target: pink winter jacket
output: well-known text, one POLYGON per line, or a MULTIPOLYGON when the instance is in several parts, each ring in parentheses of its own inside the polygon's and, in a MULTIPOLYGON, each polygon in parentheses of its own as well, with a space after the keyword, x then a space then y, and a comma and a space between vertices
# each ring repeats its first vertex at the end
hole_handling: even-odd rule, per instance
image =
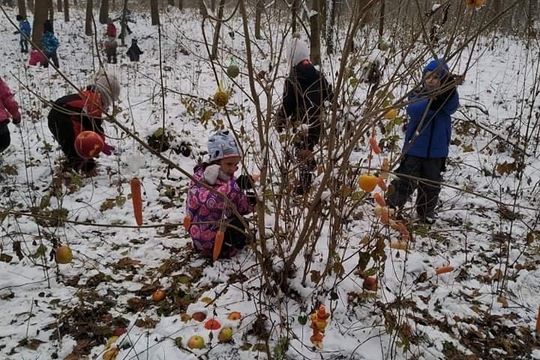
POLYGON ((0 78, 0 123, 9 122, 11 116, 17 123, 21 118, 19 110, 19 106, 17 102, 13 99, 13 94, 7 84, 0 78))

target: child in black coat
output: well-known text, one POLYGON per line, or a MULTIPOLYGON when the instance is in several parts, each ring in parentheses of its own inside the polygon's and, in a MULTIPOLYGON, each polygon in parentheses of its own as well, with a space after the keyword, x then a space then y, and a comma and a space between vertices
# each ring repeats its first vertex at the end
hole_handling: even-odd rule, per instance
POLYGON ((306 43, 295 37, 291 45, 289 56, 290 73, 286 80, 282 105, 276 116, 276 128, 280 133, 290 123, 301 123, 297 131, 297 138, 295 143, 297 160, 299 169, 299 180, 295 190, 297 194, 303 194, 310 189, 313 176, 312 172, 316 165, 313 155, 314 148, 318 143, 322 132, 321 113, 324 101, 330 101, 332 97, 332 90, 323 74, 313 66, 310 60, 309 48, 306 43))
POLYGON ((127 54, 132 62, 138 62, 140 58, 140 55, 144 53, 138 46, 137 41, 136 39, 132 39, 132 41, 131 45, 126 54, 127 54))

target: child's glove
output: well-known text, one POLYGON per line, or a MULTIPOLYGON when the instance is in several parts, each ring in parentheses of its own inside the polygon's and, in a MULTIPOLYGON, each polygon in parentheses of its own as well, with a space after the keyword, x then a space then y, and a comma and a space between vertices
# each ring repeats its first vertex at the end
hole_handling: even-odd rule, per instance
POLYGON ((247 192, 246 195, 248 202, 253 206, 255 206, 257 202, 257 198, 255 194, 251 192, 247 192))
POLYGON ((239 187, 244 190, 248 190, 253 188, 253 183, 254 181, 251 175, 241 175, 237 178, 236 182, 239 187))
POLYGON ((115 147, 112 146, 105 143, 103 148, 102 151, 105 155, 112 155, 114 153, 115 147))
POLYGON ((17 126, 19 126, 21 122, 21 117, 17 117, 19 118, 14 118, 12 119, 12 123, 17 126))

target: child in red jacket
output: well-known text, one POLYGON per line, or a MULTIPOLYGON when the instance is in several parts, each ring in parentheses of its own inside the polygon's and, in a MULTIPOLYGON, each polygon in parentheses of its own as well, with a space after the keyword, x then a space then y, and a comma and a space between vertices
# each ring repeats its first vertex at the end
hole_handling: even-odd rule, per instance
POLYGON ((7 84, 0 77, 0 152, 3 152, 10 144, 10 132, 8 126, 11 117, 13 123, 17 125, 21 122, 21 115, 19 111, 19 106, 15 99, 13 98, 13 94, 7 84))
MULTIPOLYGON (((101 73, 97 77, 94 83, 79 93, 67 95, 58 99, 53 103, 53 107, 48 116, 48 126, 55 139, 60 145, 67 158, 67 167, 79 171, 89 176, 95 175, 96 169, 96 164, 94 159, 83 159, 77 152, 75 148, 75 140, 78 134, 84 131, 93 131, 98 134, 105 140, 102 114, 119 99, 120 87, 118 80, 114 76, 101 73)), ((106 144, 102 151, 106 156, 111 154, 114 148, 106 144)))

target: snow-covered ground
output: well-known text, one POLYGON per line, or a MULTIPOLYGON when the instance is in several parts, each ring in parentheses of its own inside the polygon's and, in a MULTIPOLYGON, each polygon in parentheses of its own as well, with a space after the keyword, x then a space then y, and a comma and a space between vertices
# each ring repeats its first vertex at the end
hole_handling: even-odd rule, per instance
MULTIPOLYGON (((170 150, 161 154, 186 172, 173 169, 113 124, 105 124, 109 143, 117 148, 114 155, 99 157, 99 174, 92 178, 59 176, 60 151, 48 130, 46 117, 49 109, 42 103, 75 91, 53 70, 27 66, 12 25, 4 18, 0 23, 3 63, 0 74, 15 92, 24 116, 21 128, 11 126, 12 144, 2 155, 0 275, 0 357, 8 359, 101 358, 118 348, 117 359, 265 359, 268 352, 276 359, 517 359, 540 358, 540 352, 535 330, 540 292, 538 208, 539 165, 536 147, 539 128, 525 126, 529 108, 535 121, 538 110, 529 91, 538 75, 534 71, 538 63, 537 52, 510 38, 482 40, 451 63, 454 73, 466 73, 466 82, 459 88, 463 105, 455 116, 453 141, 436 225, 430 228, 415 226, 408 252, 383 246, 377 265, 378 291, 363 290, 362 280, 354 271, 360 259, 380 238, 388 243, 399 236, 375 220, 371 201, 362 201, 346 229, 347 247, 339 254, 343 275, 330 275, 322 285, 313 278, 301 281, 301 271, 289 281, 297 296, 267 296, 254 253, 248 248, 233 259, 211 263, 195 253, 182 226, 188 177, 195 164, 204 157, 206 140, 218 124, 229 117, 237 130, 244 125, 250 138, 255 139, 253 106, 249 99, 249 81, 243 61, 220 50, 219 61, 226 67, 232 60, 240 65, 242 74, 232 83, 218 66, 216 75, 209 63, 198 13, 170 10, 163 14, 162 42, 148 16, 136 15, 132 35, 144 52, 139 63, 130 63, 121 47, 119 65, 105 65, 106 70, 119 76, 123 88, 116 120, 144 140, 165 124, 175 143, 188 142, 192 150, 188 157, 170 150), (323 302, 331 313, 321 349, 312 347, 308 316, 316 303, 323 302), (129 180, 137 175, 143 183, 144 226, 136 228, 131 204, 129 180), (184 316, 200 312, 233 329, 233 342, 219 342, 219 330, 206 330, 202 323, 184 316), (219 82, 233 91, 227 115, 211 103, 219 82), (75 256, 72 263, 58 266, 50 252, 57 243, 69 244, 75 256), (515 177, 516 147, 525 151, 522 179, 515 177), (201 335, 207 345, 201 350, 189 350, 186 340, 193 335, 201 335), (157 288, 166 289, 167 299, 157 302, 150 298, 157 288), (455 270, 437 276, 434 269, 450 263, 455 270), (533 135, 528 147, 517 139, 517 133, 533 135), (241 320, 227 319, 233 311, 241 312, 241 320), (56 216, 61 208, 67 210, 67 216, 56 216)), ((60 69, 77 87, 84 87, 99 68, 95 45, 83 32, 83 13, 74 11, 68 24, 59 19, 54 27, 60 40, 60 69)), ((243 46, 241 21, 234 20, 223 29, 222 41, 241 55, 243 46)), ((311 272, 322 273, 328 255, 325 241, 319 242, 312 256, 311 272)), ((254 51, 256 72, 269 68, 268 48, 262 41, 254 51)), ((250 154, 257 154, 257 147, 249 147, 246 162, 249 172, 260 172, 250 154)), ((368 146, 360 144, 350 162, 366 161, 368 146)), ((279 95, 283 84, 279 80, 274 90, 279 95)), ((395 59, 383 76, 389 78, 395 59)), ((327 238, 330 230, 325 227, 320 238, 327 238)), ((284 61, 278 72, 287 75, 284 61)), ((324 60, 337 65, 339 57, 324 60)), ((361 85, 356 96, 366 94, 361 85)), ((396 96, 406 89, 395 88, 396 96)))

